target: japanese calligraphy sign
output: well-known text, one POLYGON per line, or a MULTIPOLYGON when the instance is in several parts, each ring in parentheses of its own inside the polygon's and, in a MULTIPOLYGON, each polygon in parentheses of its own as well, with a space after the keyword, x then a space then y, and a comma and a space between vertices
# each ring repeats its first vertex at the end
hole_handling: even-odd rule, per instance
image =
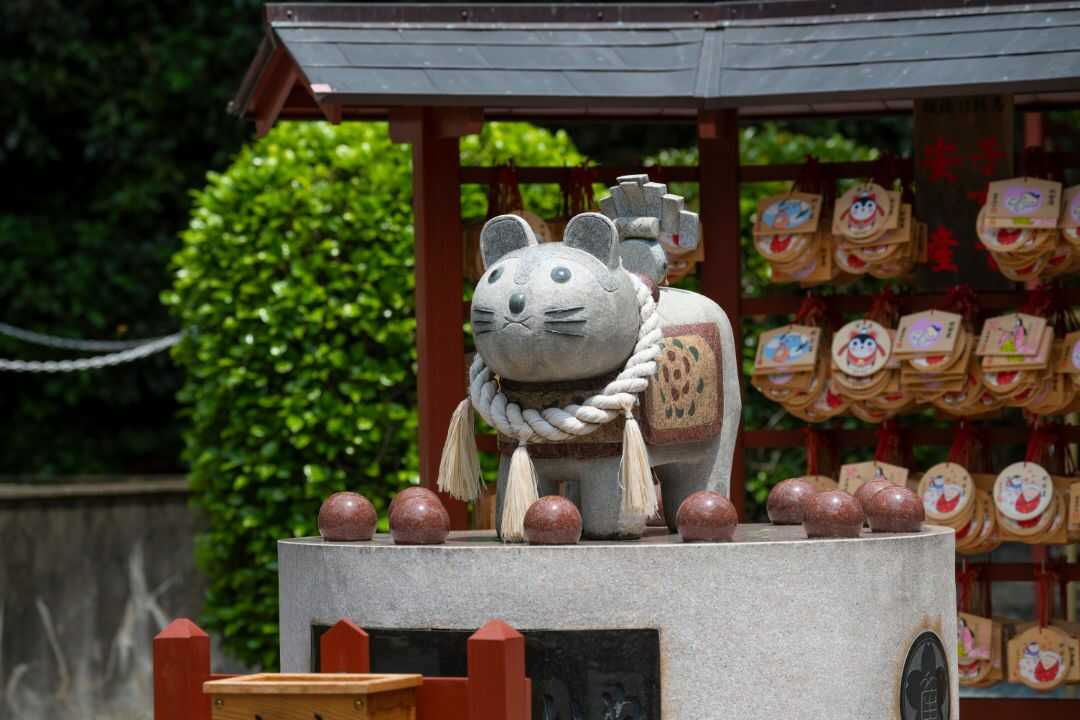
POLYGON ((928 263, 920 272, 920 284, 929 289, 944 290, 962 281, 978 290, 1005 289, 1012 286, 992 267, 993 260, 975 233, 977 215, 986 198, 988 183, 1013 176, 1013 104, 1011 96, 973 96, 917 100, 915 107, 914 142, 916 216, 926 222, 929 234, 928 263))

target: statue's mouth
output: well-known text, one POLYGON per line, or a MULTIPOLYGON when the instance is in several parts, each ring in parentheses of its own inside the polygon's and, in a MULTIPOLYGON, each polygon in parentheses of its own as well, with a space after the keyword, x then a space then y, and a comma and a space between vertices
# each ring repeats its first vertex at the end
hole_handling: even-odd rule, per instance
POLYGON ((531 329, 528 323, 532 316, 527 316, 519 319, 514 319, 507 317, 504 318, 505 321, 502 329, 504 330, 509 328, 512 326, 519 326, 526 329, 531 329))

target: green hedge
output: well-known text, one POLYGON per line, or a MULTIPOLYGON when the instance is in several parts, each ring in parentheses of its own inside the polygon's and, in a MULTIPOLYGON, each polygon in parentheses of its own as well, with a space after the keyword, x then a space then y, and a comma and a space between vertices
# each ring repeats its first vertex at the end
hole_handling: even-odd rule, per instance
MULTIPOLYGON (((207 512, 209 527, 198 542, 198 560, 210 579, 204 627, 222 634, 227 651, 246 663, 271 668, 277 665, 277 539, 316 533, 315 520, 320 501, 335 490, 350 489, 363 493, 383 512, 392 492, 417 479, 413 246, 409 147, 390 143, 385 124, 285 123, 242 151, 227 172, 210 175, 208 185, 195 195, 195 209, 174 262, 174 287, 162 297, 190 334, 173 354, 187 374, 180 398, 189 414, 185 450, 197 501, 207 512)), ((488 123, 482 135, 462 140, 462 163, 489 164, 513 157, 520 164, 557 165, 581 161, 567 137, 519 124, 488 123)), ((550 217, 560 204, 557 187, 525 188, 526 206, 550 217)), ((465 216, 482 217, 486 209, 484 189, 471 185, 462 195, 465 216)))

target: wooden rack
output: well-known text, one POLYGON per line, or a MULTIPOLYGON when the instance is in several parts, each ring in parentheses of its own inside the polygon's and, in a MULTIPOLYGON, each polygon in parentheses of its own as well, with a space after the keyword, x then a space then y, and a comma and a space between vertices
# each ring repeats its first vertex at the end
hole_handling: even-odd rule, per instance
MULTIPOLYGON (((698 275, 700 289, 723 307, 731 319, 737 347, 742 347, 741 330, 742 318, 756 316, 795 315, 806 293, 773 287, 761 298, 741 295, 742 248, 738 230, 738 186, 747 183, 796 180, 803 172, 804 164, 746 165, 738 164, 738 142, 729 131, 712 138, 699 138, 699 166, 628 167, 602 166, 592 168, 598 182, 612 186, 619 175, 647 172, 655 182, 698 182, 707 258, 698 275)), ((1036 710, 1040 720, 1062 720, 1080 718, 1080 699, 978 698, 961 698, 962 715, 990 720, 1030 716, 1036 710)), ((801 430, 773 429, 741 430, 732 467, 730 494, 741 516, 745 505, 745 449, 802 447, 805 441, 801 430)), ((982 582, 1032 582, 1041 561, 1045 561, 1045 548, 1033 547, 1033 563, 979 563, 982 582)), ((827 187, 842 179, 870 177, 881 166, 875 161, 818 163, 827 187)), ((837 448, 873 447, 876 441, 876 427, 868 426, 857 428, 821 428, 837 448)), ((1021 288, 1013 291, 979 292, 975 297, 982 312, 1006 311, 1020 307, 1026 295, 1021 288)), ((572 168, 516 167, 519 183, 568 184, 572 168)), ((862 313, 869 310, 873 298, 864 294, 822 295, 827 309, 841 313, 862 313)), ((908 448, 914 445, 948 446, 952 439, 939 429, 920 427, 900 428, 908 448)), ((907 313, 943 306, 945 293, 914 293, 898 298, 901 311, 907 313)), ((1022 443, 1026 430, 1015 425, 983 427, 984 436, 993 444, 1022 443)), ((488 184, 494 181, 498 167, 461 167, 461 184, 488 184)), ((1080 582, 1080 565, 1055 564, 1061 582, 1063 607, 1066 582, 1080 582)), ((1047 154, 1043 157, 1060 167, 1080 168, 1080 152, 1047 154)), ((1080 288, 1059 289, 1062 302, 1080 306, 1080 288)), ((909 182, 913 173, 912 159, 904 158, 897 165, 902 180, 909 182)), ((496 437, 490 435, 477 438, 481 451, 496 452, 496 437)), ((1064 439, 1080 444, 1080 425, 1064 428, 1064 439)), ((1017 167, 1023 167, 1023 159, 1018 157, 1017 167)))

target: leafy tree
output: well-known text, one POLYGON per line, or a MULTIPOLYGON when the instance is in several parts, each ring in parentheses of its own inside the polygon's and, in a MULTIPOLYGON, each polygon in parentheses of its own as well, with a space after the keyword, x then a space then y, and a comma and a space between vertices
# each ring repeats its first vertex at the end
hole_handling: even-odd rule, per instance
MULTIPOLYGON (((413 244, 410 147, 391 143, 384 123, 282 123, 264 138, 244 148, 227 172, 210 174, 207 186, 195 194, 195 208, 173 264, 175 286, 162 297, 190 333, 174 352, 187 377, 180 396, 189 417, 185 451, 198 504, 206 511, 209 527, 198 543, 199 562, 210 578, 204 626, 222 634, 226 649, 247 663, 271 668, 277 663, 277 613, 276 540, 314 533, 318 506, 329 493, 346 488, 365 494, 383 512, 392 493, 417 479, 413 244)), ((581 160, 565 135, 518 124, 488 123, 480 136, 462 141, 462 162, 489 165, 512 158, 523 164, 577 163, 581 160)), ((560 201, 556 188, 532 187, 524 190, 527 207, 550 217, 560 201)), ((465 186, 461 201, 469 216, 483 215, 486 191, 477 186, 465 186)))
MULTIPOLYGON (((5 48, 0 66, 11 101, 0 104, 0 170, 7 181, 0 199, 0 308, 5 322, 63 336, 125 339, 165 334, 176 328, 157 298, 168 282, 166 267, 189 210, 188 189, 200 183, 208 168, 223 166, 251 130, 224 110, 260 37, 260 1, 241 0, 225 3, 148 3, 129 0, 101 1, 16 0, 5 4, 0 43, 5 48)), ((181 377, 165 355, 152 360, 99 371, 58 375, 0 374, 0 407, 5 408, 5 440, 0 445, 0 465, 9 473, 176 472, 179 468, 180 437, 174 397, 181 377)), ((0 357, 56 359, 73 357, 0 338, 0 357)))

